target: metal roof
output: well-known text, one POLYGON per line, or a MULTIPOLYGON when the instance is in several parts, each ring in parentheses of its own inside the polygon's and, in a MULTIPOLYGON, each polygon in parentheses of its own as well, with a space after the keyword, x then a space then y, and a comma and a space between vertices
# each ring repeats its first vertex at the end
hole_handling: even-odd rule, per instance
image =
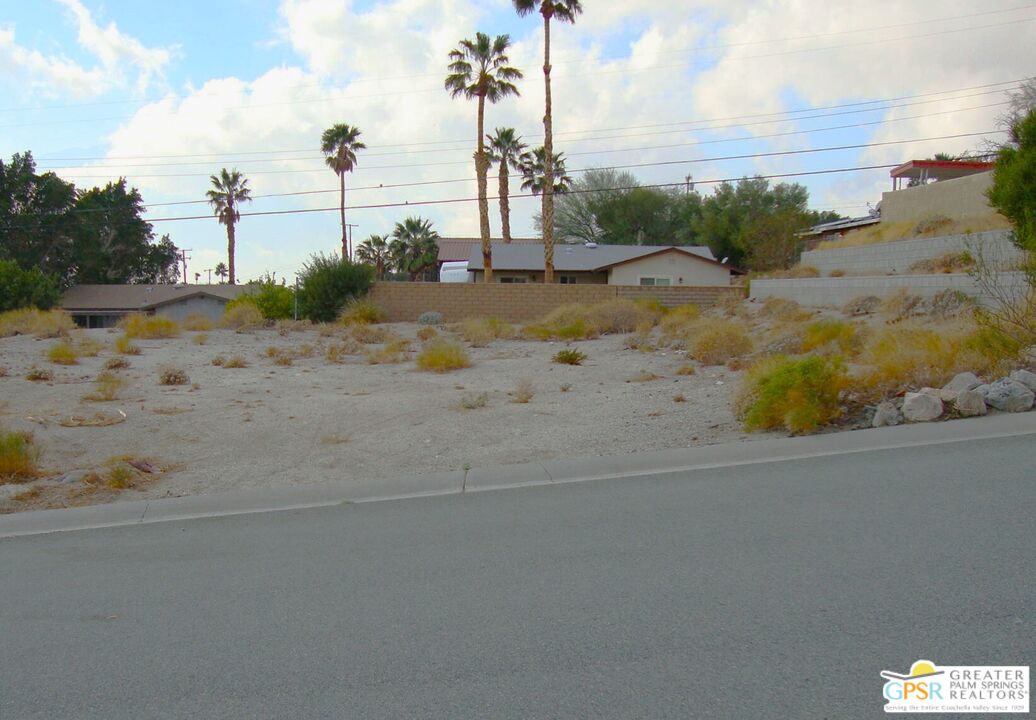
POLYGON ((94 310, 148 310, 159 306, 197 296, 207 296, 226 301, 236 298, 250 288, 246 285, 176 285, 164 284, 140 285, 123 284, 121 285, 80 285, 72 287, 64 295, 60 304, 63 309, 71 311, 94 310))
POLYGON ((934 160, 912 160, 898 166, 890 171, 890 177, 895 178, 910 178, 914 179, 931 178, 938 180, 954 179, 988 171, 994 167, 994 163, 985 161, 968 161, 956 160, 952 161, 934 160))
MULTIPOLYGON (((481 238, 461 238, 439 238, 438 243, 438 263, 467 261, 470 256, 473 247, 481 248, 481 238)), ((511 242, 515 244, 529 244, 542 246, 542 238, 512 238, 511 242)), ((494 245, 503 243, 502 238, 492 238, 491 241, 494 245)))
MULTIPOLYGON (((673 250, 683 252, 709 262, 718 264, 709 248, 697 246, 657 246, 601 245, 592 248, 581 245, 559 244, 554 247, 554 269, 559 272, 596 271, 658 253, 673 250)), ((493 269, 499 271, 544 271, 544 256, 542 247, 538 245, 504 244, 492 245, 492 259, 493 269)), ((481 247, 474 247, 468 258, 468 271, 483 270, 481 247)))

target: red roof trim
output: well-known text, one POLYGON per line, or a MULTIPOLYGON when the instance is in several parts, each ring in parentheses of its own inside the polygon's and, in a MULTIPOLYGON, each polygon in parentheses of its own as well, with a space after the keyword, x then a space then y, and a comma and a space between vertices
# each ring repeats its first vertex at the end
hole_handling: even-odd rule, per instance
POLYGON ((913 169, 927 168, 930 169, 965 169, 986 170, 994 168, 994 163, 981 161, 947 161, 925 160, 911 160, 891 170, 890 177, 898 177, 903 173, 913 169))

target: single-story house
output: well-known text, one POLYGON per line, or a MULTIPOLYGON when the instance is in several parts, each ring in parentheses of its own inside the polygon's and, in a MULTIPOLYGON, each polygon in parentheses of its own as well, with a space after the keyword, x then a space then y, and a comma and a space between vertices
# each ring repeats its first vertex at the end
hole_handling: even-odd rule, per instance
MULTIPOLYGON (((473 247, 481 250, 481 239, 466 237, 442 237, 437 241, 438 247, 438 270, 447 262, 465 262, 470 258, 473 247)), ((536 245, 542 247, 542 238, 512 238, 511 244, 536 245)), ((491 238, 491 245, 503 244, 503 240, 499 238, 491 238)))
POLYGON ((200 314, 217 321, 222 315, 227 303, 248 290, 248 285, 132 284, 116 285, 80 285, 70 288, 63 296, 60 306, 71 315, 79 326, 89 328, 103 328, 112 327, 124 316, 135 313, 162 315, 178 321, 192 314, 200 314))
MULTIPOLYGON (((709 248, 696 246, 574 245, 559 244, 554 247, 555 282, 562 284, 598 284, 652 286, 728 286, 732 273, 739 273, 734 268, 716 260, 709 248)), ((492 246, 493 279, 499 283, 520 283, 543 282, 544 268, 544 253, 541 245, 499 243, 492 246)), ((468 259, 468 270, 474 274, 475 283, 483 280, 484 271, 481 247, 474 247, 468 259)))

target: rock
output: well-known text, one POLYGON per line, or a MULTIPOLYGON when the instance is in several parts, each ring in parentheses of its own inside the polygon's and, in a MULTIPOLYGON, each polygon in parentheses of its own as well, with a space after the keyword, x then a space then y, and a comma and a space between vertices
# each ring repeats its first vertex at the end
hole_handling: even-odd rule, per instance
POLYGON ((1026 386, 1031 391, 1036 392, 1036 374, 1027 370, 1022 369, 1011 373, 1010 378, 1012 380, 1026 386))
POLYGON ((1004 378, 994 383, 982 386, 977 389, 984 397, 986 404, 998 410, 1006 412, 1024 412, 1030 410, 1033 406, 1036 394, 1026 386, 1009 378, 1004 378))
POLYGON ((924 422, 934 420, 941 416, 943 412, 943 401, 938 397, 928 393, 906 393, 902 410, 904 418, 911 422, 924 422))
POLYGON ((70 484, 82 482, 92 473, 87 470, 78 469, 69 471, 54 479, 56 483, 66 484, 70 484))
POLYGON ((929 394, 939 398, 945 403, 953 402, 959 392, 951 389, 944 389, 927 387, 923 387, 920 391, 922 393, 929 394))
POLYGON ((964 372, 956 375, 949 383, 944 386, 943 390, 950 391, 955 395, 963 390, 972 390, 984 383, 974 374, 970 372, 964 372))
POLYGON ((959 392, 954 401, 955 408, 961 416, 966 417, 985 415, 987 411, 985 400, 982 394, 973 389, 964 389, 959 392))
POLYGON ((902 418, 899 410, 894 403, 888 401, 884 401, 877 406, 872 423, 872 427, 896 426, 901 422, 902 418))

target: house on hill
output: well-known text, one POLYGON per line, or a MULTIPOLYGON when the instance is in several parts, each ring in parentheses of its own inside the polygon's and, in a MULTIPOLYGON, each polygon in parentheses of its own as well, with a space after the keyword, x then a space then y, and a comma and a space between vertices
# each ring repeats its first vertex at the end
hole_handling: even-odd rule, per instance
POLYGON ((123 317, 130 314, 157 314, 179 321, 191 314, 200 314, 216 321, 222 316, 227 303, 249 290, 248 285, 222 285, 147 284, 125 285, 80 285, 70 288, 63 297, 60 304, 61 308, 68 312, 79 326, 87 328, 103 328, 112 327, 123 317))

